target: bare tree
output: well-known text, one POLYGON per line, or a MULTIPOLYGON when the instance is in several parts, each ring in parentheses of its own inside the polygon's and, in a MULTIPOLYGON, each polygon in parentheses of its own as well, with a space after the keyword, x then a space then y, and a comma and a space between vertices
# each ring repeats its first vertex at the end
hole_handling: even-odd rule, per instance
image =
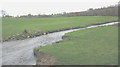
POLYGON ((6 16, 7 12, 3 10, 1 10, 2 17, 4 18, 6 16))

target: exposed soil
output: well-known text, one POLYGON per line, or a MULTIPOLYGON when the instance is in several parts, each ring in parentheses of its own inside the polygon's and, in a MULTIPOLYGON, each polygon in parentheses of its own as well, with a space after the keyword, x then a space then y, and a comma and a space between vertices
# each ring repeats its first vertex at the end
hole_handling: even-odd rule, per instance
POLYGON ((62 40, 63 39, 69 38, 69 36, 62 36, 62 40))
POLYGON ((34 50, 34 54, 36 58, 36 65, 53 65, 55 62, 55 58, 45 53, 37 51, 38 50, 34 50))

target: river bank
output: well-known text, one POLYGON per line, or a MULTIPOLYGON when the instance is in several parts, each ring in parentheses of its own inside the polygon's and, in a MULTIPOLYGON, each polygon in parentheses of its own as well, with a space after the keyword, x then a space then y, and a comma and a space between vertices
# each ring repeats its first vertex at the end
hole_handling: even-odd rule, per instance
POLYGON ((94 26, 90 26, 85 28, 81 28, 78 32, 77 30, 74 32, 67 33, 66 35, 62 36, 62 39, 64 40, 55 43, 51 45, 36 48, 34 51, 37 62, 36 64, 39 65, 44 65, 44 63, 45 63, 47 64, 45 65, 50 65, 46 63, 52 63, 55 62, 54 63, 53 65, 84 65, 82 64, 87 65, 97 65, 95 64, 102 65, 106 65, 106 63, 112 65, 117 64, 117 59, 114 59, 118 57, 117 52, 117 44, 116 44, 118 40, 117 39, 117 34, 118 36, 117 31, 118 31, 117 29, 117 25, 113 25, 115 24, 117 23, 111 23, 113 24, 108 24, 106 25, 106 24, 94 26), (42 59, 49 59, 46 56, 50 56, 48 57, 54 60, 53 62, 52 61, 53 60, 45 62, 43 63, 44 60, 42 59), (95 61, 88 62, 86 62, 94 59, 98 60, 94 62, 95 61), (109 58, 109 59, 105 59, 105 58, 104 59, 102 58, 105 57, 109 58), (115 54, 114 55, 114 56, 112 55, 110 56, 111 53, 115 54), (41 56, 42 55, 46 55, 45 57, 41 56), (106 26, 108 27, 100 27, 102 26, 106 26), (51 58, 52 55, 55 58, 51 58), (103 59, 103 60, 102 61, 98 59, 102 59, 103 59), (99 58, 94 58, 97 56, 99 58), (93 28, 95 29, 90 29, 89 28, 93 28), (111 25, 113 26, 107 26, 109 25, 111 25), (97 29, 94 27, 98 27, 97 29), (82 29, 86 29, 87 30, 84 30, 82 29), (87 60, 88 55, 89 57, 87 60), (111 47, 108 46, 111 45, 111 47), (97 53, 97 54, 94 53, 98 52, 97 53), (86 45, 88 46, 83 46, 86 45), (112 53, 111 50, 113 51, 112 53), (112 60, 108 60, 110 59, 111 59, 112 60), (88 29, 89 29, 88 31, 87 28, 88 29), (104 48, 103 46, 104 44, 104 48), (112 47, 113 49, 111 49, 112 47), (92 51, 92 55, 91 53, 92 51), (85 55, 87 54, 87 56, 85 55), (114 64, 113 62, 114 60, 114 64), (77 32, 79 33, 76 33, 77 32), (94 51, 95 50, 97 51, 94 51), (105 51, 102 51, 103 50, 105 51), (87 50, 87 53, 86 52, 87 50), (107 51, 109 52, 106 52, 107 51), (83 59, 80 59, 81 58, 83 59), (67 61, 68 60, 70 61, 67 61))
MULTIPOLYGON (((7 42, 3 42, 2 49, 2 59, 4 59, 2 62, 3 65, 35 65, 36 63, 36 59, 35 61, 33 49, 38 47, 40 46, 44 46, 52 44, 62 40, 62 36, 66 34, 65 33, 71 32, 83 29, 87 29, 85 28, 81 28, 77 29, 69 30, 57 32, 48 34, 33 38, 31 38, 23 40, 11 41, 7 42)), ((106 26, 116 24, 119 22, 114 22, 112 23, 111 23, 100 25, 97 26, 104 26, 102 25, 106 26)), ((95 26, 90 26, 88 27, 86 28, 88 29, 92 27, 93 28, 97 27, 95 26)))
POLYGON ((92 24, 82 27, 73 27, 62 29, 49 31, 46 32, 42 31, 34 31, 34 33, 32 32, 25 31, 21 33, 15 35, 9 36, 8 38, 1 40, 4 42, 11 41, 22 40, 26 39, 33 38, 43 35, 46 35, 51 33, 63 31, 75 29, 84 28, 94 25, 107 24, 105 23, 118 22, 116 21, 112 21, 110 22, 106 22, 94 24, 92 24))

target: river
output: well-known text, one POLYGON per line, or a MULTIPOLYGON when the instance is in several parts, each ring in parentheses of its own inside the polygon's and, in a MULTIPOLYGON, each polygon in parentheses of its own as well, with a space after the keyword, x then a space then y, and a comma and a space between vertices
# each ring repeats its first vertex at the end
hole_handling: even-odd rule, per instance
POLYGON ((110 22, 112 23, 108 23, 99 25, 95 25, 84 28, 75 29, 63 31, 51 33, 46 35, 44 35, 37 37, 28 39, 15 41, 5 42, 2 43, 2 58, 1 57, 0 60, 2 59, 2 66, 3 65, 35 65, 36 63, 33 52, 33 50, 35 47, 42 46, 50 45, 51 44, 59 41, 62 40, 62 36, 66 33, 75 31, 85 29, 93 28, 102 26, 106 26, 116 24, 120 22, 110 22))

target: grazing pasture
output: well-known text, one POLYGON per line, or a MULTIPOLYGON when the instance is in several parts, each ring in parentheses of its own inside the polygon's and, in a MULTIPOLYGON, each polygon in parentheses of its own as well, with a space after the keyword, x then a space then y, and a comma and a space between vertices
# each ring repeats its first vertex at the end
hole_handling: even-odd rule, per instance
POLYGON ((99 16, 80 16, 76 17, 62 17, 46 18, 3 18, 2 21, 3 39, 9 36, 18 34, 19 33, 24 32, 26 30, 32 33, 36 31, 40 31, 45 32, 55 30, 64 29, 74 27, 82 27, 93 24, 102 23, 112 21, 116 21, 117 19, 117 17, 100 16, 99 16))

